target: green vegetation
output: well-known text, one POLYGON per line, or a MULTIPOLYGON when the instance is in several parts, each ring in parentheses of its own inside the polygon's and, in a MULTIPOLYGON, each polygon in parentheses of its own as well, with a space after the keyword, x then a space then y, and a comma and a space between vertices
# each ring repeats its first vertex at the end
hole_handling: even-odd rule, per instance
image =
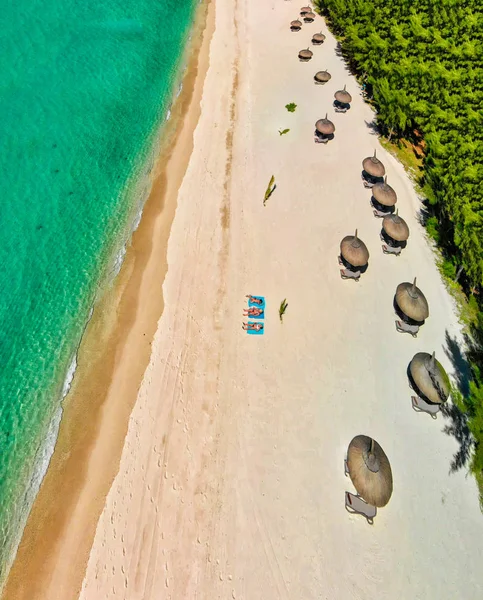
POLYGON ((286 299, 284 299, 281 303, 279 309, 279 314, 280 320, 283 324, 283 317, 285 313, 288 306, 286 299))
POLYGON ((297 107, 298 106, 294 103, 290 103, 285 106, 285 107, 288 111, 294 113, 297 107))
POLYGON ((267 201, 273 193, 276 188, 275 179, 273 175, 272 176, 266 189, 263 203, 265 207, 267 201))
POLYGON ((280 136, 287 134, 290 130, 291 129, 286 129, 280 130, 279 128, 279 132, 280 136))
POLYGON ((466 322, 472 380, 467 391, 455 398, 471 441, 466 448, 466 457, 460 467, 467 461, 483 492, 483 198, 482 191, 483 169, 483 5, 479 0, 379 0, 317 0, 320 11, 326 15, 329 25, 340 42, 343 54, 363 85, 367 98, 376 109, 378 130, 412 173, 426 200, 423 216, 429 236, 438 244, 441 255, 440 268, 454 295, 460 299, 463 310, 462 320, 466 322))

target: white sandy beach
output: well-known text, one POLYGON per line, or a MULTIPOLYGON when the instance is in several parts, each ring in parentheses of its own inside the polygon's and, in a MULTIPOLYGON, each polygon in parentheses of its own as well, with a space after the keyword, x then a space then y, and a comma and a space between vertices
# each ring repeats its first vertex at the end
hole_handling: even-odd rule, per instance
POLYGON ((293 0, 216 0, 216 24, 192 156, 180 190, 168 248, 168 272, 163 288, 165 307, 153 344, 152 356, 130 422, 119 469, 99 521, 80 599, 177 600, 232 598, 237 600, 398 599, 476 600, 483 597, 482 551, 483 525, 475 482, 464 469, 450 475, 450 464, 459 444, 442 430, 447 421, 412 411, 406 369, 416 351, 433 351, 451 375, 455 370, 447 353, 447 335, 459 342, 461 337, 453 303, 443 286, 417 216, 420 203, 402 166, 382 149, 369 126, 374 116, 335 49, 336 43, 321 18, 294 34, 287 27, 301 7, 293 0), (371 526, 344 509, 344 491, 355 491, 342 466, 350 439, 361 432, 379 441, 392 464, 394 495, 371 526), (360 178, 362 161, 376 149, 386 168, 389 183, 397 191, 399 213, 410 224, 410 242, 400 258, 382 255, 380 237, 381 220, 375 219, 360 178), (430 316, 417 339, 395 332, 392 301, 397 284, 416 277, 430 304, 430 316), (370 252, 369 268, 358 283, 340 280, 337 259, 341 239, 357 227, 370 252), (241 328, 247 293, 264 295, 268 304, 264 336, 248 336, 241 328), (336 125, 335 139, 326 146, 313 141, 314 123, 327 113, 336 125), (298 51, 309 46, 312 33, 322 30, 328 37, 308 64, 298 62, 298 51), (348 114, 334 114, 333 93, 345 85, 354 98, 348 114), (333 77, 326 86, 313 85, 314 72, 327 68, 333 77), (278 186, 264 208, 262 199, 272 173, 278 186), (278 306, 285 297, 289 305, 282 325, 278 319, 278 306), (298 105, 293 115, 283 107, 291 101, 298 105), (277 130, 286 128, 291 132, 281 137, 277 130))

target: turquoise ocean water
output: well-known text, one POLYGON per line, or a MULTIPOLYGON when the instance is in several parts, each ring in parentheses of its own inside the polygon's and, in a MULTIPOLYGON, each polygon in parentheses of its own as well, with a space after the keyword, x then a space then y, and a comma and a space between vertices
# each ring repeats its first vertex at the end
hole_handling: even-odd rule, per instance
POLYGON ((180 73, 181 61, 194 15, 196 0, 52 0, 19 0, 3 3, 0 36, 0 113, 1 117, 0 188, 0 583, 20 534, 55 441, 63 396, 73 370, 76 351, 102 279, 112 274, 146 193, 146 176, 157 131, 166 117, 180 73))

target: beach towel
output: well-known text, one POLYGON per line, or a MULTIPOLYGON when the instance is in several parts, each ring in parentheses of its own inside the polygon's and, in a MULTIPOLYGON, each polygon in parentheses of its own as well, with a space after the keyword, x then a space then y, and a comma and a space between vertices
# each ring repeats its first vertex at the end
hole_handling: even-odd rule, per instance
POLYGON ((264 297, 252 295, 254 297, 262 300, 262 303, 260 304, 256 303, 249 299, 248 304, 249 307, 255 306, 259 308, 265 308, 265 299, 264 297))
MULTIPOLYGON (((247 330, 247 333, 251 335, 263 335, 264 331, 264 326, 262 329, 258 331, 256 330, 247 330)), ((252 321, 248 321, 248 323, 249 325, 254 324, 256 323, 252 321)))
POLYGON ((255 319, 259 320, 264 319, 264 310, 262 310, 261 314, 258 316, 253 315, 249 315, 248 319, 249 318, 251 319, 255 319))

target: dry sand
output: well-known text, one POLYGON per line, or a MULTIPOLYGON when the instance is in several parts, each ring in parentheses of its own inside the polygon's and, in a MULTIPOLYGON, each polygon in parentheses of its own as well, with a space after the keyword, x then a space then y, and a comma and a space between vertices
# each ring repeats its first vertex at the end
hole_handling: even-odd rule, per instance
POLYGON ((331 599, 480 599, 483 592, 482 552, 483 524, 474 480, 463 470, 448 473, 459 443, 441 430, 448 422, 440 415, 436 421, 411 409, 406 367, 416 351, 433 351, 451 374, 456 371, 448 353, 462 342, 453 304, 442 284, 418 219, 419 201, 401 165, 381 148, 369 125, 374 116, 335 49, 336 44, 321 18, 294 34, 287 27, 300 8, 294 1, 225 0, 216 2, 216 25, 191 159, 181 187, 168 247, 168 272, 163 287, 165 306, 153 343, 151 358, 130 421, 119 469, 98 524, 80 599, 171 600, 230 598, 238 600, 331 599), (388 506, 380 510, 372 527, 344 510, 344 491, 354 491, 342 463, 350 440, 360 432, 375 437, 386 451, 393 469, 394 493, 388 506), (379 237, 381 222, 374 218, 360 178, 362 160, 376 149, 399 196, 398 208, 412 230, 409 245, 400 258, 382 255, 379 237), (397 284, 416 276, 429 301, 431 314, 417 339, 395 332, 392 300, 397 284), (371 254, 369 269, 359 283, 341 281, 337 261, 340 239, 357 227, 371 254), (240 329, 246 293, 265 295, 268 304, 265 335, 249 336, 240 329), (314 122, 328 112, 336 126, 335 139, 326 146, 313 143, 314 122), (320 29, 328 36, 310 63, 300 64, 296 55, 320 29), (345 84, 355 100, 347 115, 333 113, 333 93, 345 84), (312 84, 315 71, 328 68, 333 79, 324 87, 312 84), (264 208, 261 201, 270 175, 276 176, 277 189, 264 208), (278 305, 286 297, 289 305, 283 324, 278 321, 278 305), (283 106, 294 101, 298 109, 291 115, 283 106), (280 137, 277 129, 291 128, 287 135, 280 137))

